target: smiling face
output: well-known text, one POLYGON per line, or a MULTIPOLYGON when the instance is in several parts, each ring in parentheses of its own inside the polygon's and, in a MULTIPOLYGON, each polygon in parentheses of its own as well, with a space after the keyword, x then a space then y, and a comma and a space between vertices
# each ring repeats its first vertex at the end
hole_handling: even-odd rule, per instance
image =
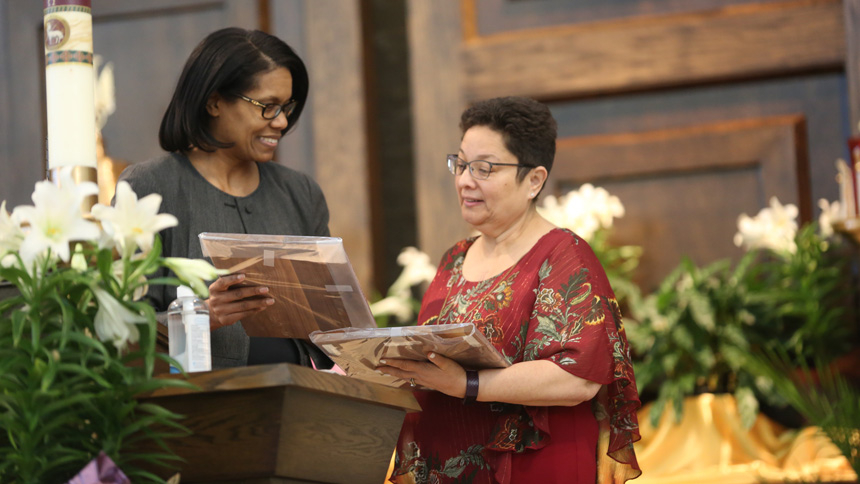
MULTIPOLYGON (((283 131, 288 125, 285 112, 270 120, 264 119, 262 115, 262 108, 240 98, 219 96, 215 93, 207 104, 207 109, 212 118, 210 128, 215 138, 221 141, 233 143, 232 147, 220 149, 219 152, 237 162, 266 162, 272 160, 283 131)), ((280 67, 273 70, 259 74, 253 88, 247 92, 237 93, 265 104, 273 103, 283 104, 292 98, 292 76, 286 68, 280 67)))
MULTIPOLYGON (((494 166, 488 180, 473 179, 468 169, 454 179, 463 218, 482 233, 496 237, 507 230, 524 217, 531 208, 535 182, 534 172, 545 169, 536 167, 522 182, 517 179, 517 166, 494 166)), ((463 137, 458 155, 463 161, 483 160, 496 163, 519 163, 518 159, 506 148, 502 135, 486 126, 474 126, 466 131, 463 137)), ((542 184, 543 178, 539 178, 538 185, 542 184)))

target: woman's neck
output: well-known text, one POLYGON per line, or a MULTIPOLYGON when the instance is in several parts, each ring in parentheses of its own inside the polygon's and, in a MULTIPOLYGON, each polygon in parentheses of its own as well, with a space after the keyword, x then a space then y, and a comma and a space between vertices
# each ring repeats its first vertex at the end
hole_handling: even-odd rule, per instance
POLYGON ((260 178, 258 167, 255 162, 240 161, 226 157, 219 149, 211 153, 195 149, 185 153, 193 166, 208 182, 220 190, 231 195, 241 197, 249 195, 259 187, 260 178))
POLYGON ((470 248, 464 261, 463 273, 467 280, 476 281, 483 280, 496 275, 517 263, 538 241, 542 236, 556 227, 538 214, 536 210, 532 205, 524 216, 498 234, 483 233, 470 248))
POLYGON ((538 214, 535 207, 531 206, 522 217, 509 226, 497 233, 480 233, 482 235, 476 243, 480 242, 482 252, 489 256, 523 252, 527 252, 542 235, 554 228, 551 224, 538 214), (525 251, 521 250, 525 246, 525 251))

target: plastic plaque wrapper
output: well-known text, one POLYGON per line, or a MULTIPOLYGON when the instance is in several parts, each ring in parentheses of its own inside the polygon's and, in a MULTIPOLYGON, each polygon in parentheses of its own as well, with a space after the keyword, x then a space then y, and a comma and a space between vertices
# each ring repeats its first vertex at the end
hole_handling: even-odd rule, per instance
POLYGON ((203 254, 210 258, 215 267, 237 273, 245 273, 244 286, 266 286, 270 291, 261 297, 271 297, 276 301, 272 306, 250 317, 242 318, 242 325, 249 336, 260 337, 299 338, 307 340, 310 332, 348 327, 370 328, 376 325, 340 239, 336 237, 284 236, 214 233, 201 233, 199 236, 203 254))
POLYGON ((409 381, 375 372, 381 360, 387 358, 394 359, 427 360, 427 354, 431 351, 455 360, 467 369, 503 368, 511 365, 508 361, 472 323, 449 324, 405 327, 371 328, 347 328, 328 331, 311 332, 310 339, 336 363, 349 376, 368 381, 396 387, 408 387, 409 381))

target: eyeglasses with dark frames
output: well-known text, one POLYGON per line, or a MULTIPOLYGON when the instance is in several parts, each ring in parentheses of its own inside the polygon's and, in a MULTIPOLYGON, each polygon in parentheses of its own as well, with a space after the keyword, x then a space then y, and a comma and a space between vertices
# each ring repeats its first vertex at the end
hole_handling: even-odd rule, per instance
POLYGON ((462 175, 468 166, 470 173, 473 178, 484 180, 488 179, 493 170, 493 166, 511 166, 533 168, 532 166, 523 164, 503 163, 491 162, 484 160, 475 160, 468 162, 461 159, 455 154, 449 154, 447 157, 447 163, 449 171, 456 176, 462 175))
POLYGON ((288 119, 298 103, 295 99, 291 99, 282 105, 274 103, 269 103, 267 104, 247 97, 243 95, 237 95, 237 97, 246 101, 258 107, 262 108, 262 117, 265 119, 270 120, 274 119, 283 112, 288 119))

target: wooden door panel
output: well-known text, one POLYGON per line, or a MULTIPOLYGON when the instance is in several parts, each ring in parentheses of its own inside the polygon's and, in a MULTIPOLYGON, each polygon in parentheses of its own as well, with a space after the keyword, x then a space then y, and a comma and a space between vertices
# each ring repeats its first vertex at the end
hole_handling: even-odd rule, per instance
POLYGON ((813 203, 820 198, 836 201, 838 192, 834 179, 834 160, 848 156, 844 140, 849 136, 851 128, 845 120, 833 113, 841 113, 848 101, 843 75, 837 73, 821 74, 720 85, 712 85, 680 90, 670 90, 621 96, 610 96, 593 99, 554 102, 550 104, 554 115, 559 123, 560 138, 587 136, 602 134, 638 132, 680 128, 692 125, 725 122, 736 120, 802 114, 806 120, 811 186, 810 196, 813 203))
POLYGON ((726 170, 706 170, 690 173, 683 176, 666 174, 655 178, 643 177, 633 180, 616 180, 601 185, 622 200, 632 201, 625 204, 626 215, 616 222, 611 242, 620 245, 637 245, 643 247, 643 254, 634 279, 646 293, 656 288, 666 275, 687 255, 698 264, 705 264, 721 258, 737 258, 742 252, 732 243, 738 215, 744 212, 751 213, 750 207, 758 207, 762 192, 758 180, 761 174, 754 165, 740 165, 726 170), (730 191, 725 190, 727 185, 732 187, 730 191))
POLYGON ((844 63, 845 49, 842 4, 837 0, 818 2, 800 1, 734 6, 717 10, 654 18, 645 18, 585 25, 530 30, 469 39, 464 46, 465 91, 468 98, 477 99, 505 95, 525 95, 542 99, 600 94, 711 82, 814 70, 838 68, 844 63))
POLYGON ((483 36, 508 31, 553 26, 579 24, 639 17, 693 12, 717 9, 731 5, 757 3, 763 3, 770 0, 668 0, 652 1, 632 0, 496 0, 464 0, 469 12, 465 19, 468 27, 483 36))
POLYGON ((628 212, 614 226, 614 243, 641 245, 644 251, 638 278, 644 288, 653 288, 679 261, 682 255, 688 255, 700 264, 741 253, 731 244, 738 217, 741 213, 755 214, 774 195, 783 203, 799 205, 802 220, 811 218, 805 124, 802 116, 780 116, 691 126, 682 128, 635 133, 627 133, 563 139, 559 141, 556 162, 547 186, 553 192, 561 194, 586 182, 601 186, 620 198, 628 212))

